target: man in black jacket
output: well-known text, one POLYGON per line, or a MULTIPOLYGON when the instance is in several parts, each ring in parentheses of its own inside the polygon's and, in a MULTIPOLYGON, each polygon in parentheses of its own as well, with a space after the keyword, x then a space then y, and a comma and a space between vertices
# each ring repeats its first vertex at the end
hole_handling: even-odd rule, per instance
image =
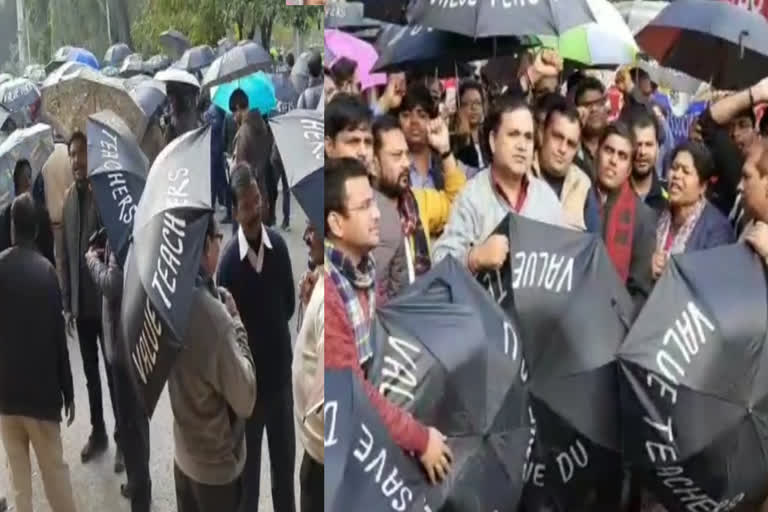
POLYGON ((72 424, 75 415, 72 377, 62 314, 62 301, 57 275, 53 267, 34 247, 37 228, 36 205, 28 193, 15 198, 11 208, 13 223, 12 235, 14 246, 0 253, 0 432, 7 456, 14 489, 16 511, 32 512, 32 494, 29 444, 34 448, 46 493, 54 512, 75 512, 69 469, 63 458, 60 426, 62 405, 66 410, 68 425, 72 424))

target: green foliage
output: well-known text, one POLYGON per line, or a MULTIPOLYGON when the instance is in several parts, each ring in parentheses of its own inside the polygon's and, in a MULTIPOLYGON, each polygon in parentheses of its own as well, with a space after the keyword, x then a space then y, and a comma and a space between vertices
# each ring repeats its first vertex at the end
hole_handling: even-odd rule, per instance
POLYGON ((224 10, 228 0, 151 0, 146 5, 140 17, 133 23, 132 34, 136 50, 147 56, 163 52, 158 40, 160 33, 170 29, 175 29, 185 34, 193 45, 208 44, 214 46, 218 40, 226 35, 225 14, 224 10))

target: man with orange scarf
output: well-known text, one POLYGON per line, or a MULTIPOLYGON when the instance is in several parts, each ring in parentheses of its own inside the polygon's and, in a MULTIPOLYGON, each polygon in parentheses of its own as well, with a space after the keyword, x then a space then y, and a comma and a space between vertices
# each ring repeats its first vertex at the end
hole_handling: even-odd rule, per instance
POLYGON ((641 307, 650 293, 653 282, 649 265, 655 248, 655 215, 633 191, 628 180, 632 167, 634 152, 634 135, 627 125, 618 121, 608 126, 600 140, 597 156, 597 181, 604 241, 610 257, 614 264, 620 278, 626 285, 636 304, 641 307))

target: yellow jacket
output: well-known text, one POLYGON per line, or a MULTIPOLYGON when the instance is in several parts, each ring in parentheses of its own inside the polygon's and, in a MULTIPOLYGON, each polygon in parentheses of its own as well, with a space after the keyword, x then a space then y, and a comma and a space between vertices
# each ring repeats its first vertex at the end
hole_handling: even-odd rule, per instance
POLYGON ((428 233, 428 238, 435 238, 441 234, 450 214, 453 203, 459 193, 464 187, 467 181, 466 177, 459 167, 453 156, 443 162, 445 185, 444 190, 426 189, 412 189, 417 202, 422 223, 428 233))

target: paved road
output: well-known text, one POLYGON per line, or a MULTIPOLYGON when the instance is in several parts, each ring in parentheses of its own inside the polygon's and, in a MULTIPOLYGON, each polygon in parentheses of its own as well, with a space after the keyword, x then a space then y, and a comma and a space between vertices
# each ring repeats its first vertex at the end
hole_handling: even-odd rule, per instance
MULTIPOLYGON (((119 486, 125 479, 124 475, 118 476, 113 473, 114 444, 110 444, 110 448, 103 457, 86 465, 81 464, 79 454, 90 432, 86 387, 78 345, 70 340, 69 348, 76 398, 76 419, 71 428, 63 427, 64 456, 70 468, 76 503, 80 512, 129 512, 130 508, 127 501, 119 495, 119 486)), ((151 474, 153 482, 153 512, 176 512, 173 476, 172 412, 166 391, 161 398, 151 422, 151 474)), ((306 218, 294 200, 292 204, 291 232, 281 232, 289 248, 296 284, 306 266, 307 251, 301 237, 306 223, 306 218)), ((259 512, 272 511, 269 463, 265 435, 263 448, 261 486, 259 512)), ((35 463, 33 463, 34 508, 36 512, 51 512, 44 495, 41 479, 35 463)), ((10 484, 4 451, 0 442, 0 497, 10 495, 10 484)), ((105 392, 105 410, 108 432, 112 432, 114 423, 109 402, 109 393, 105 392)), ((297 438, 296 493, 298 502, 298 472, 303 451, 300 442, 297 438)), ((226 244, 231 234, 231 225, 221 225, 226 244)), ((295 337, 295 317, 291 322, 291 331, 295 337)), ((102 370, 103 390, 107 388, 102 370)), ((278 197, 278 211, 282 203, 278 197)), ((282 221, 282 214, 278 212, 278 219, 282 221)))

